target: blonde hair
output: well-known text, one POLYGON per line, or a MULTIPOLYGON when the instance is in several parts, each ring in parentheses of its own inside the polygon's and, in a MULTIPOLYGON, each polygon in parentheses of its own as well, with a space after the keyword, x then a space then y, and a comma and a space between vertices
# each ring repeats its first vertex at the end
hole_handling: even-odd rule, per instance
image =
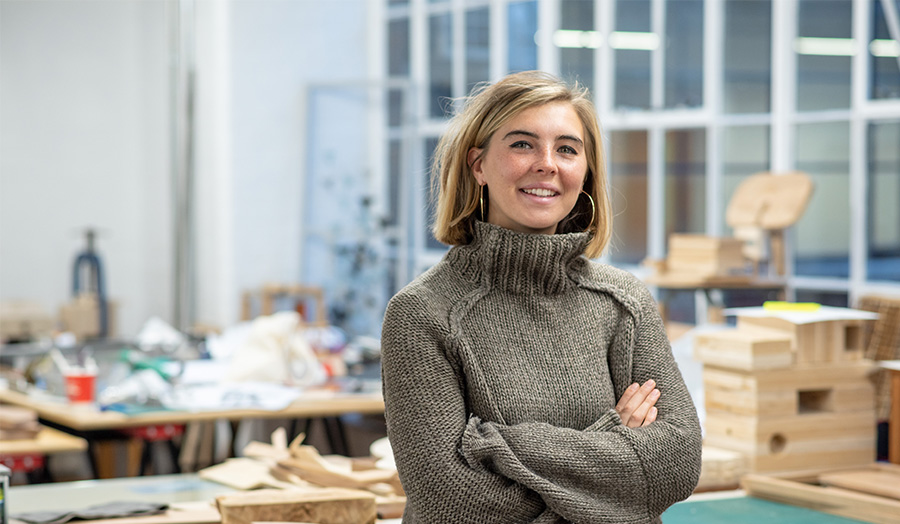
POLYGON ((474 237, 474 222, 479 216, 480 188, 467 161, 469 150, 473 147, 486 150, 491 137, 498 129, 525 109, 553 102, 564 101, 572 105, 583 125, 585 134, 585 148, 588 170, 584 188, 594 201, 594 212, 587 197, 580 197, 570 214, 560 222, 556 232, 565 233, 588 230, 593 234, 583 253, 590 258, 598 257, 608 244, 613 226, 601 134, 595 110, 587 89, 577 84, 569 86, 553 75, 538 71, 527 71, 509 75, 495 84, 482 86, 467 99, 462 110, 450 120, 448 128, 437 145, 431 170, 433 190, 437 195, 433 232, 436 239, 448 245, 469 244, 474 237))

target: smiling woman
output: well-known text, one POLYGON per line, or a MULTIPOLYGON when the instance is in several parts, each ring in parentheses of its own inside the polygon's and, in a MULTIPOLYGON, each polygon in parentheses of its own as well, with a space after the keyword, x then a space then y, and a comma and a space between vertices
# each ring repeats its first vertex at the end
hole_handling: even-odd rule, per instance
POLYGON ((672 355, 655 303, 644 285, 629 273, 587 260, 600 254, 608 242, 611 223, 599 126, 587 92, 539 71, 514 74, 472 96, 438 145, 433 172, 439 186, 434 232, 437 239, 454 245, 443 260, 391 298, 382 329, 382 372, 388 430, 398 470, 408 497, 404 523, 585 522, 654 523, 668 506, 690 495, 699 477, 701 437, 697 414, 672 355))

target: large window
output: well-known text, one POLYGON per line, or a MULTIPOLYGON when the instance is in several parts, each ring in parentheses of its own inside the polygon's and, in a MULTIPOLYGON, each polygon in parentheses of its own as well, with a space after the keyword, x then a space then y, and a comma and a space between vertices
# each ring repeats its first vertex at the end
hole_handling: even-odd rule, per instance
POLYGON ((467 95, 474 85, 515 71, 541 69, 591 87, 605 138, 615 230, 606 261, 638 272, 645 257, 665 257, 668 234, 680 232, 730 235, 725 212, 737 185, 753 173, 805 171, 816 186, 805 213, 787 235, 789 297, 852 305, 858 297, 876 290, 900 290, 900 45, 891 31, 891 12, 900 11, 900 0, 722 0, 386 0, 386 76, 408 78, 412 89, 387 92, 385 122, 392 135, 384 142, 390 171, 404 170, 385 187, 409 197, 390 201, 390 220, 404 233, 413 273, 438 261, 447 248, 434 240, 429 231, 432 210, 428 163, 437 139, 445 130, 451 100, 467 95))

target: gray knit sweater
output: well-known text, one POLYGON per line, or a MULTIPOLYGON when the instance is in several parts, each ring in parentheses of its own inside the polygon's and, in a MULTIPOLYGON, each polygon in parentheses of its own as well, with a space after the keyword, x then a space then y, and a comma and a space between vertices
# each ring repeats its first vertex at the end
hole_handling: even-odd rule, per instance
POLYGON ((701 435, 697 415, 674 359, 653 299, 642 283, 629 273, 592 262, 582 256, 589 234, 529 235, 478 222, 473 243, 452 248, 444 259, 397 294, 387 306, 382 335, 382 371, 388 432, 401 480, 408 494, 404 523, 640 523, 655 522, 667 507, 691 494, 700 473, 701 435), (634 429, 624 426, 613 407, 631 382, 643 382, 651 378, 659 384, 658 419, 647 427, 634 429))

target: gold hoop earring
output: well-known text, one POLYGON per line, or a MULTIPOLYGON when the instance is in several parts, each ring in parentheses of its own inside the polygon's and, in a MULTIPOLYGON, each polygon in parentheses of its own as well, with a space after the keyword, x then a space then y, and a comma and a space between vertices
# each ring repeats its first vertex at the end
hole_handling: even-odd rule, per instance
POLYGON ((592 211, 591 218, 587 227, 584 231, 590 231, 595 217, 595 205, 593 199, 590 194, 583 190, 582 193, 586 195, 590 202, 592 211))
POLYGON ((483 222, 485 221, 484 206, 483 194, 485 185, 480 185, 479 208, 480 206, 481 221, 483 222))

